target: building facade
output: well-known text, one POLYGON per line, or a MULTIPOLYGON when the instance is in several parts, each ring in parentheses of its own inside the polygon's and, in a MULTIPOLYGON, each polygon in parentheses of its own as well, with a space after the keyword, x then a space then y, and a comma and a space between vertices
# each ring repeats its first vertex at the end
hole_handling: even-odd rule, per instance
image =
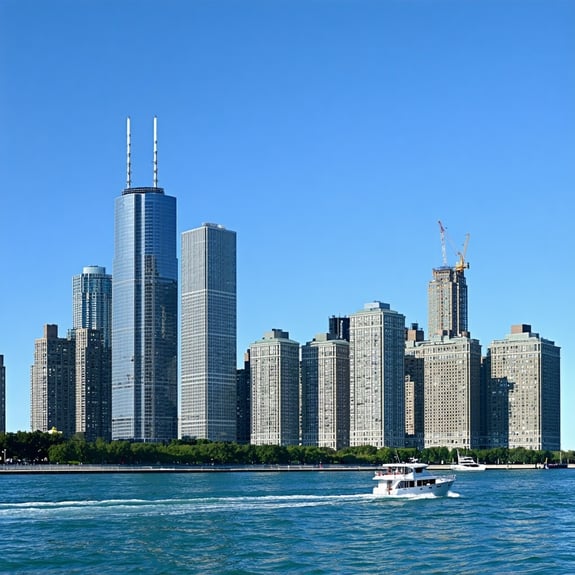
POLYGON ((241 444, 249 444, 251 437, 251 388, 250 365, 250 355, 248 350, 244 355, 244 364, 243 368, 237 370, 236 375, 236 432, 237 442, 241 444))
POLYGON ((289 339, 289 333, 275 328, 270 332, 265 333, 263 338, 253 343, 250 347, 251 409, 251 445, 279 445, 283 446, 299 444, 299 343, 289 339))
POLYGON ((6 433, 6 372, 4 362, 4 356, 0 354, 0 433, 6 433))
POLYGON ((115 203, 115 246, 112 285, 113 290, 112 321, 112 439, 144 442, 170 441, 178 436, 177 413, 177 350, 178 266, 176 254, 176 198, 164 194, 164 189, 157 186, 156 138, 154 121, 154 187, 132 187, 130 161, 130 133, 128 120, 128 167, 127 186, 115 203))
POLYGON ((349 342, 339 338, 334 334, 320 334, 301 348, 301 425, 302 445, 325 447, 338 450, 349 446, 349 388, 349 342))
POLYGON ((405 317, 397 312, 390 309, 389 303, 373 302, 365 305, 363 310, 350 315, 350 446, 372 445, 376 447, 403 447, 405 443, 405 399, 404 366, 405 317))
POLYGON ((431 338, 445 335, 451 337, 466 335, 468 331, 468 301, 466 280, 463 267, 453 267, 444 266, 433 270, 433 278, 428 285, 428 337, 431 338))
POLYGON ((236 233, 216 224, 204 224, 198 228, 183 233, 181 255, 181 377, 180 436, 201 438, 217 441, 236 441, 236 298, 236 233))
POLYGON ((35 341, 34 360, 31 370, 31 430, 47 432, 55 428, 66 437, 71 437, 75 432, 75 341, 71 338, 58 338, 58 325, 44 325, 44 336, 35 341))
POLYGON ((560 432, 560 348, 555 345, 553 341, 547 340, 532 332, 529 324, 512 325, 511 332, 502 340, 493 341, 489 347, 485 363, 487 388, 486 415, 488 441, 490 447, 524 448, 538 450, 557 450, 561 449, 560 432))
POLYGON ((350 336, 350 321, 349 317, 345 316, 331 316, 329 319, 329 334, 335 336, 336 338, 345 340, 349 342, 350 336))
POLYGON ((85 266, 81 274, 73 277, 73 337, 76 343, 76 433, 82 434, 86 440, 92 441, 100 437, 108 442, 111 438, 111 390, 112 384, 111 359, 112 301, 112 278, 103 266, 85 266))
POLYGON ((111 349, 105 343, 102 330, 96 329, 78 328, 71 331, 75 344, 75 432, 82 435, 87 441, 94 441, 99 438, 109 442, 111 438, 111 349))
POLYGON ((82 273, 73 277, 73 328, 82 328, 97 329, 102 331, 104 344, 108 349, 111 345, 112 313, 112 276, 106 273, 105 267, 99 266, 84 266, 82 273))
POLYGON ((480 447, 481 428, 480 421, 481 369, 481 347, 478 341, 465 337, 452 338, 445 336, 426 341, 418 342, 412 347, 406 347, 406 354, 413 356, 412 361, 423 360, 424 447, 442 447, 467 449, 480 447))
POLYGON ((424 444, 424 359, 422 354, 417 351, 417 347, 424 341, 424 333, 417 324, 411 324, 410 328, 406 329, 405 354, 405 420, 406 446, 422 449, 424 444))

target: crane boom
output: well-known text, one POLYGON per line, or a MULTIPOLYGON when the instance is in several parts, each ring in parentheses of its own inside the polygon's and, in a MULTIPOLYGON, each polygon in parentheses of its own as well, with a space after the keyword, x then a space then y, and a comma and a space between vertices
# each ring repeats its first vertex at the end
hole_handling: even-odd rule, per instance
POLYGON ((442 223, 439 219, 438 222, 439 225, 441 241, 442 257, 443 266, 447 267, 446 245, 445 244, 445 229, 442 224, 442 223))
POLYGON ((465 261, 465 257, 469 240, 470 235, 471 234, 467 233, 465 239, 463 247, 461 252, 458 252, 459 259, 456 265, 456 271, 462 271, 467 268, 469 268, 469 263, 465 261))

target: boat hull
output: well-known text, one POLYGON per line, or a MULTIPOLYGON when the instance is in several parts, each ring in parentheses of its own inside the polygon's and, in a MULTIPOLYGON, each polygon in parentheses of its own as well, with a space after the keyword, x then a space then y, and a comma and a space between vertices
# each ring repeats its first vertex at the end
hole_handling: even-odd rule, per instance
POLYGON ((471 465, 461 465, 455 464, 450 466, 451 470, 456 471, 469 471, 473 472, 480 471, 484 471, 486 470, 486 466, 481 464, 471 465))
POLYGON ((380 484, 373 488, 373 495, 379 498, 386 498, 417 497, 427 495, 438 497, 446 496, 455 479, 453 478, 443 480, 437 480, 436 483, 421 486, 397 488, 388 488, 384 481, 380 483, 380 484))

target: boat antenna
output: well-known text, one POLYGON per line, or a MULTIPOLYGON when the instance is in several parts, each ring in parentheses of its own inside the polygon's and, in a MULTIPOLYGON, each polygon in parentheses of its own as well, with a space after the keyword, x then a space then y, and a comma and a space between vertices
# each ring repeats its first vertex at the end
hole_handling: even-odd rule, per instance
POLYGON ((126 125, 127 161, 126 184, 127 189, 131 188, 131 139, 130 122, 130 118, 128 115, 126 125))
POLYGON ((158 117, 154 116, 154 146, 153 169, 153 187, 156 188, 158 187, 158 159, 157 154, 158 156, 157 143, 158 145, 157 138, 157 118, 158 117))

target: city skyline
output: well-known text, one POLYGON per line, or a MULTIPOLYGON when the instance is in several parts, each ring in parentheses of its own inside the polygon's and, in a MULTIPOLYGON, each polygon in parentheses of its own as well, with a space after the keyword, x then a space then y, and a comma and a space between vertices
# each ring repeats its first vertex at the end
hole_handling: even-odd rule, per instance
POLYGON ((216 1, 213 5, 176 3, 168 9, 143 0, 134 12, 122 3, 97 9, 58 1, 29 10, 17 2, 0 6, 0 55, 0 77, 3 81, 0 104, 4 129, 0 137, 5 203, 0 215, 0 238, 6 270, 0 282, 0 349, 6 370, 7 430, 29 428, 29 373, 35 342, 46 323, 70 328, 71 277, 88 264, 113 268, 113 204, 124 183, 125 116, 132 116, 134 128, 134 182, 153 184, 150 117, 161 118, 159 185, 178 199, 178 233, 212 220, 238 232, 238 367, 252 340, 274 327, 286 329, 294 340, 304 342, 325 329, 328 316, 350 314, 368 301, 386 301, 410 323, 427 324, 427 286, 433 269, 443 263, 437 220, 443 221, 455 246, 446 245, 449 266, 455 261, 466 234, 471 234, 468 249, 469 331, 485 352, 491 341, 503 338, 512 324, 526 323, 561 348, 562 447, 575 447, 575 424, 569 416, 574 400, 575 345, 570 294, 575 279, 570 261, 573 242, 565 202, 575 186, 575 114, 575 54, 571 32, 575 6, 564 2, 367 2, 359 9, 355 3, 294 2, 289 4, 250 2, 251 10, 216 1), (135 44, 124 30, 135 28, 157 41, 135 44), (147 85, 154 74, 154 89, 135 89, 147 85))

